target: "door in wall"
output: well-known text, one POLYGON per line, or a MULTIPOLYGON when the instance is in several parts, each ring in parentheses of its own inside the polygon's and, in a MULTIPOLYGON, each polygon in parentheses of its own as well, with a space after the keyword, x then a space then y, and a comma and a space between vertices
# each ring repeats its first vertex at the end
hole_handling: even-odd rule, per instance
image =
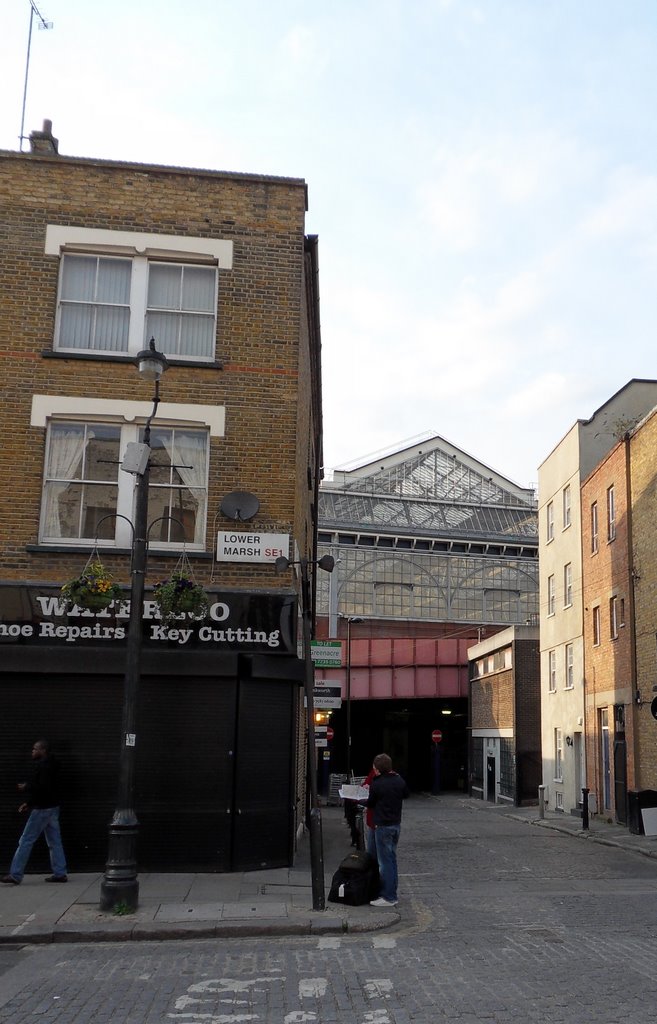
POLYGON ((246 679, 240 682, 237 721, 231 870, 247 870, 287 865, 291 863, 294 835, 293 785, 297 686, 287 681, 246 679))
POLYGON ((496 802, 496 762, 495 757, 488 755, 486 765, 486 798, 488 802, 496 802))
POLYGON ((142 678, 139 723, 135 806, 140 823, 139 860, 140 869, 230 871, 230 854, 235 752, 235 727, 238 681, 230 678, 177 677, 142 678))
POLYGON ((628 801, 627 794, 627 750, 626 746, 624 705, 617 705, 614 710, 614 718, 615 722, 613 755, 614 769, 614 796, 616 821, 621 824, 626 825, 628 820, 627 805, 628 801))

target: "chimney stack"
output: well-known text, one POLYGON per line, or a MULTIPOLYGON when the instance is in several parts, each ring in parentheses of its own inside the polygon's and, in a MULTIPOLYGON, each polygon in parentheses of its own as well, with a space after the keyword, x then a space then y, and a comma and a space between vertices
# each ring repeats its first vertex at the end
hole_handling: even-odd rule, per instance
POLYGON ((52 134, 52 121, 44 118, 42 131, 33 130, 30 134, 29 139, 32 154, 33 153, 47 154, 54 155, 58 154, 58 139, 54 138, 52 134))

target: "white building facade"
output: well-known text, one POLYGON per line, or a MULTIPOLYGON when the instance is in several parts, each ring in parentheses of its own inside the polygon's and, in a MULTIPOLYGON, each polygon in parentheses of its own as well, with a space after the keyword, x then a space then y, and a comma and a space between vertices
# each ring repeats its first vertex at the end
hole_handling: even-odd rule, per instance
POLYGON ((582 807, 582 790, 586 785, 584 729, 585 716, 584 613, 582 594, 582 521, 580 495, 581 483, 624 433, 654 406, 657 400, 657 381, 632 380, 586 420, 578 420, 539 467, 539 566, 542 760, 546 802, 551 809, 577 813, 582 807))

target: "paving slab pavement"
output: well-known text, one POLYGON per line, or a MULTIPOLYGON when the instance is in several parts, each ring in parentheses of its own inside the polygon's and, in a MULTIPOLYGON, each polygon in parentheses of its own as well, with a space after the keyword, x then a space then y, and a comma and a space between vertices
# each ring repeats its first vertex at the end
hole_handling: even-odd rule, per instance
MULTIPOLYGON (((21 886, 0 886, 0 943, 25 944, 33 943, 150 940, 371 932, 388 928, 398 923, 407 912, 398 908, 351 907, 328 902, 331 877, 342 859, 350 852, 349 833, 340 807, 322 807, 323 858, 325 877, 325 910, 313 910, 309 834, 300 838, 294 867, 261 871, 224 874, 198 873, 145 873, 140 876, 140 905, 135 913, 122 916, 99 911, 101 873, 70 874, 67 885, 44 885, 43 875, 26 875, 21 886)), ((532 826, 558 830, 581 840, 606 844, 650 857, 657 857, 657 837, 630 834, 629 830, 598 815, 591 816, 588 829, 583 829, 581 817, 546 811, 542 819, 537 806, 519 808, 469 799, 460 793, 452 798, 467 802, 473 812, 505 815, 532 826)), ((451 793, 432 798, 429 794, 419 799, 450 799, 451 793)))
POLYGON ((397 908, 352 907, 328 902, 331 879, 341 860, 350 852, 350 836, 341 807, 329 806, 321 808, 325 910, 314 910, 309 835, 306 831, 300 838, 294 867, 225 874, 199 873, 144 873, 139 875, 139 906, 135 913, 120 915, 99 911, 101 873, 70 873, 67 885, 44 885, 44 875, 26 875, 20 886, 0 885, 0 943, 32 943, 154 940, 271 935, 338 934, 386 929, 401 920, 397 908))

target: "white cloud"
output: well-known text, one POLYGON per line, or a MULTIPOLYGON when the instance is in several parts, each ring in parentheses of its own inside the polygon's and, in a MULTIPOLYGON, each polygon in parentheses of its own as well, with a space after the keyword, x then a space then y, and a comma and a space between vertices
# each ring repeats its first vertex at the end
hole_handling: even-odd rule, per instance
POLYGON ((585 220, 582 226, 583 234, 593 239, 612 238, 629 234, 646 235, 654 237, 657 232, 657 176, 645 173, 633 167, 623 167, 618 169, 611 175, 607 195, 585 220))
POLYGON ((486 240, 486 235, 499 234, 499 223, 532 205, 532 218, 541 217, 543 206, 565 191, 578 187, 598 161, 596 155, 568 136, 548 129, 542 132, 490 135, 470 145, 465 138, 459 148, 441 148, 434 156, 435 173, 417 187, 421 218, 426 218, 438 234, 440 244, 457 251, 472 249, 486 240))

